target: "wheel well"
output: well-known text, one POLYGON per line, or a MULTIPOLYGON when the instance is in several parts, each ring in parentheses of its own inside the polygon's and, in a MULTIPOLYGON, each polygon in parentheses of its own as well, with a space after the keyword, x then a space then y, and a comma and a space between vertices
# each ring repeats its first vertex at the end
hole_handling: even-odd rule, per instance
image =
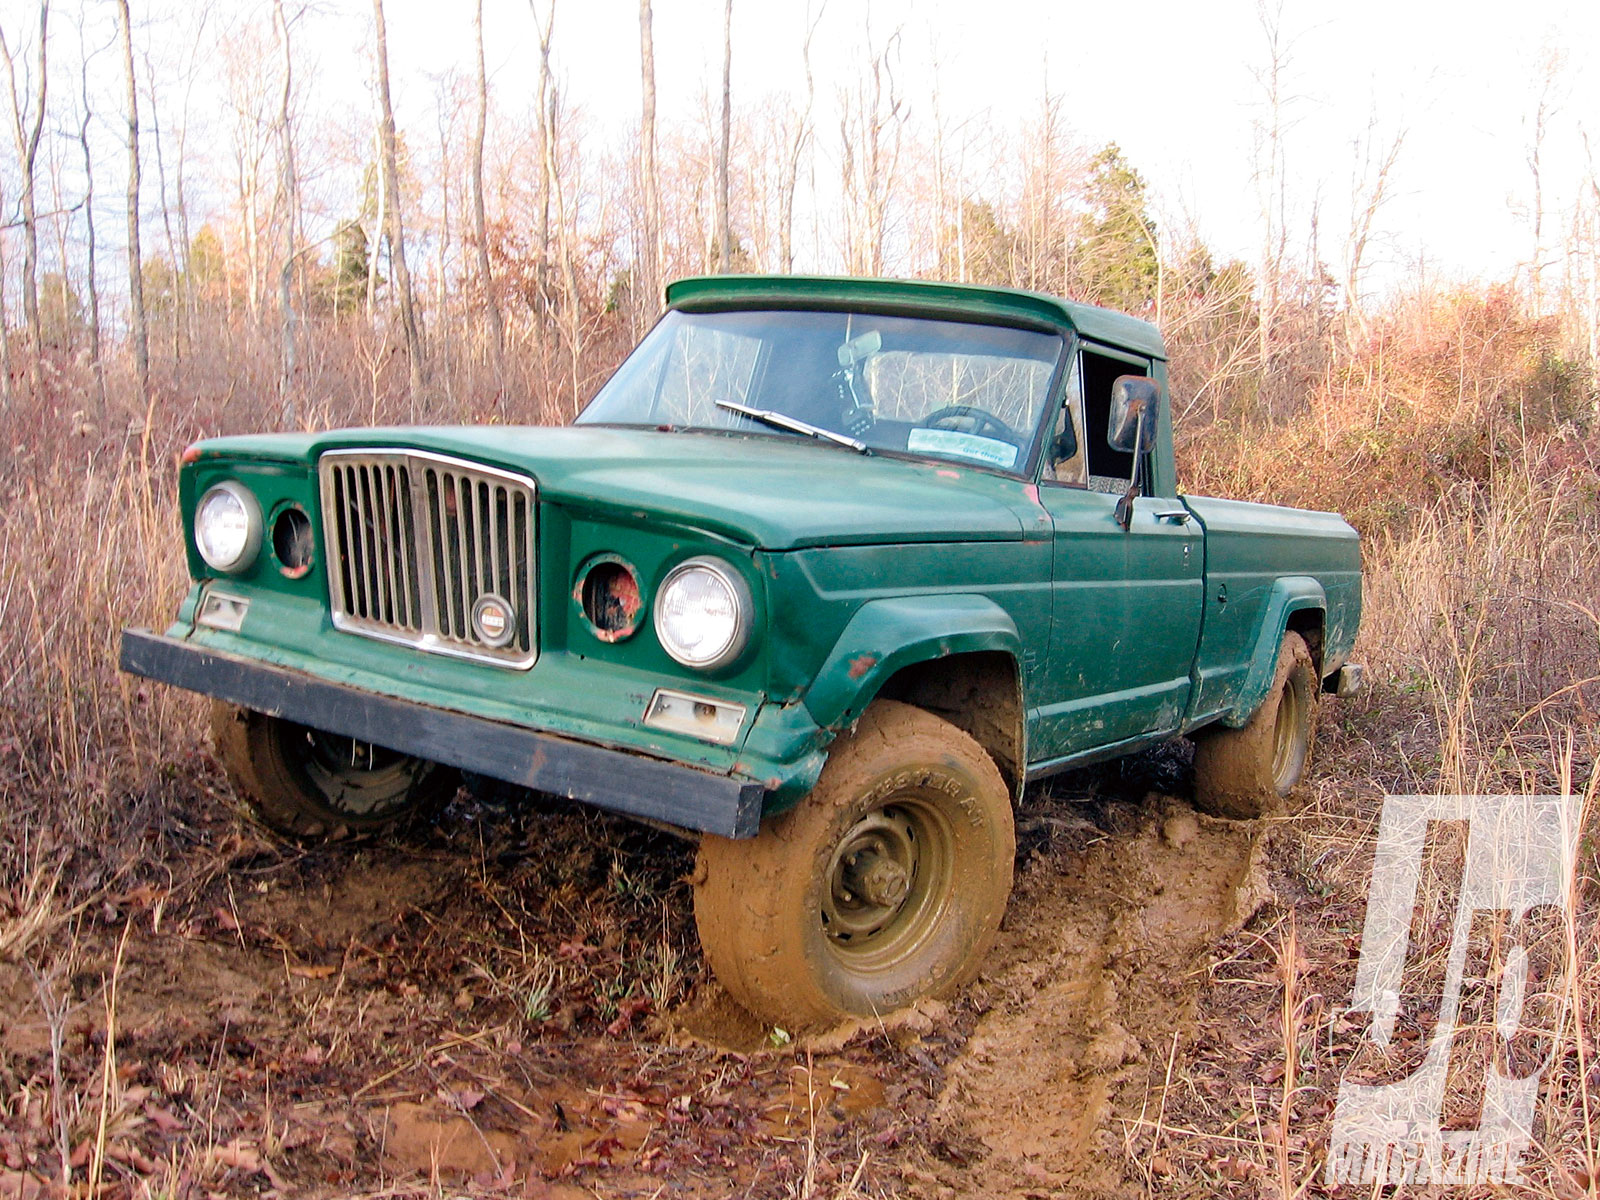
POLYGON ((1287 620, 1287 631, 1298 633, 1305 642, 1311 654, 1318 678, 1322 676, 1325 613, 1320 609, 1309 608, 1299 610, 1290 614, 1287 620))
POLYGON ((1004 652, 972 652, 911 664, 901 669, 884 684, 878 696, 915 705, 949 721, 974 738, 990 754, 1014 795, 1018 792, 1023 774, 1024 741, 1020 679, 1015 661, 1004 652))

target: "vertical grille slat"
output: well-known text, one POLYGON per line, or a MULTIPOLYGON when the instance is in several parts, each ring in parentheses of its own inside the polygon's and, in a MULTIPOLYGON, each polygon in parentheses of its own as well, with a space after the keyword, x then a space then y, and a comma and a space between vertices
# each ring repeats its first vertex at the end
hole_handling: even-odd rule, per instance
POLYGON ((335 626, 346 631, 416 646, 429 651, 524 668, 537 657, 534 612, 536 593, 535 481, 512 473, 443 456, 410 451, 328 451, 319 467, 330 596, 335 626), (514 615, 513 637, 504 647, 489 646, 473 629, 472 612, 482 596, 492 593, 508 603, 514 615))

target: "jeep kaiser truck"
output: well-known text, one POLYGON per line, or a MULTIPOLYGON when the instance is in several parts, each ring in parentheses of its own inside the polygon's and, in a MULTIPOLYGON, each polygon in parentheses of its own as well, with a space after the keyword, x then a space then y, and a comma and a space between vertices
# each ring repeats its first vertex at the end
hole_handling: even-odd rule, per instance
POLYGON ((266 824, 300 838, 373 827, 454 795, 461 769, 673 827, 699 838, 693 909, 708 964, 733 996, 765 1020, 794 1028, 889 1011, 955 987, 978 971, 1008 903, 1015 851, 1012 806, 1030 781, 1185 735, 1194 739, 1198 805, 1241 819, 1268 813, 1303 776, 1321 693, 1349 693, 1362 590, 1357 534, 1338 516, 1179 494, 1175 473, 1165 348, 1147 322, 1034 293, 944 283, 727 275, 672 283, 664 316, 569 427, 384 428, 202 440, 184 453, 179 485, 192 587, 167 632, 125 631, 122 669, 214 697, 214 748, 234 783, 266 824))

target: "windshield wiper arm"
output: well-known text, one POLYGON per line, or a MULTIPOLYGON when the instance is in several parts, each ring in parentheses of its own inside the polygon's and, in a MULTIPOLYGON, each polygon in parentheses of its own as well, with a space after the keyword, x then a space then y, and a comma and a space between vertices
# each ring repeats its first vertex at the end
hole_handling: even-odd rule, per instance
POLYGON ((863 441, 809 423, 775 411, 759 409, 730 401, 717 400, 716 405, 777 428, 846 446, 860 453, 870 455, 870 447, 863 441))

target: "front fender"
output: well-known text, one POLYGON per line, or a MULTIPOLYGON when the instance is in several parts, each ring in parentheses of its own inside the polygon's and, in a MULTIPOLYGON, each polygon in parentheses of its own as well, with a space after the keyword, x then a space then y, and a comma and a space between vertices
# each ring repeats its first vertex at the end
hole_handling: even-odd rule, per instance
POLYGON ((1224 725, 1236 728, 1244 726, 1267 697, 1275 676, 1279 650, 1292 613, 1309 609, 1326 613, 1327 604, 1325 592, 1319 581, 1309 576, 1283 576, 1273 582, 1253 640, 1249 668, 1236 702, 1223 718, 1224 725))
POLYGON ((867 602, 854 614, 803 697, 803 704, 820 727, 838 730, 856 721, 889 678, 908 665, 961 653, 998 650, 1020 662, 1020 638, 1011 616, 986 596, 967 594, 944 594, 935 596, 886 598, 867 602))

